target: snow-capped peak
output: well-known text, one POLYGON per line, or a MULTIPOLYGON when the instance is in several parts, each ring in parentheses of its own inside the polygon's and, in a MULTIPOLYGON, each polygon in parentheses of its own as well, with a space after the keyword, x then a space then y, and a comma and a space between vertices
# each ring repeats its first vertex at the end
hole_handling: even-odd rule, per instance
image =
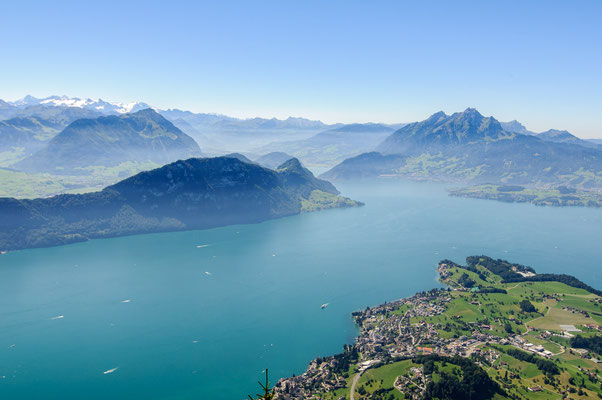
POLYGON ((25 107, 33 105, 58 106, 65 107, 75 107, 93 110, 107 114, 121 114, 139 111, 146 108, 151 108, 148 104, 140 102, 123 103, 117 102, 107 102, 101 99, 94 100, 89 98, 82 99, 75 97, 72 98, 67 96, 52 96, 41 99, 27 95, 22 99, 9 103, 15 106, 21 107, 25 107))

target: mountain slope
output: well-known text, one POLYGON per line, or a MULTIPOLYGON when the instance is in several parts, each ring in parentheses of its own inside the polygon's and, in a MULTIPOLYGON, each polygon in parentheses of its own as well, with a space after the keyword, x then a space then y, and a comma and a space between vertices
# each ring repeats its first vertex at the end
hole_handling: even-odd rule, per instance
POLYGON ((367 178, 383 175, 391 174, 404 163, 405 157, 398 155, 385 155, 375 152, 361 154, 357 156, 349 158, 345 160, 320 176, 322 178, 332 180, 349 180, 367 178))
POLYGON ((534 135, 535 133, 528 130, 527 129, 523 124, 516 120, 511 120, 513 121, 505 122, 500 122, 500 124, 505 131, 524 135, 534 135))
POLYGON ((557 143, 564 143, 575 144, 587 147, 595 148, 599 148, 597 144, 581 139, 575 136, 569 132, 565 130, 559 130, 551 129, 540 133, 536 135, 539 138, 546 141, 557 143))
POLYGON ((299 213, 316 194, 330 199, 332 203, 318 204, 322 208, 337 206, 351 206, 360 204, 339 196, 333 185, 315 178, 294 159, 274 171, 230 157, 205 158, 194 158, 178 161, 154 170, 140 173, 98 192, 79 195, 61 195, 45 199, 20 200, 9 198, 0 198, 0 249, 13 249, 57 245, 94 238, 118 236, 139 233, 189 229, 200 229, 231 224, 252 223, 299 213))
POLYGON ((0 121, 0 148, 19 147, 27 146, 28 144, 37 145, 43 145, 68 125, 78 119, 85 118, 96 118, 102 114, 93 111, 63 107, 30 106, 24 109, 16 109, 13 114, 12 118, 6 120, 0 121))
POLYGON ((94 119, 81 119, 72 123, 49 142, 47 147, 13 166, 26 172, 51 172, 57 174, 86 174, 84 168, 96 166, 115 166, 127 161, 138 162, 153 162, 162 164, 176 160, 200 155, 200 149, 194 140, 177 128, 173 124, 151 109, 147 109, 135 113, 118 116, 105 116, 94 119))
POLYGON ((391 174, 419 179, 430 179, 468 183, 496 183, 541 186, 562 184, 587 189, 602 189, 602 151, 577 144, 548 142, 534 136, 510 133, 503 130, 500 123, 492 117, 484 117, 472 108, 449 116, 438 112, 424 121, 410 124, 396 131, 378 147, 381 153, 398 157, 388 159, 372 154, 346 160, 321 176, 333 179, 344 179, 391 174))
POLYGON ((13 107, 10 119, 0 121, 0 152, 1 156, 0 165, 7 166, 43 148, 54 137, 71 122, 81 118, 96 118, 102 114, 93 111, 75 108, 38 106, 22 108, 13 107))
POLYGON ((13 117, 17 109, 17 107, 5 101, 0 99, 0 120, 8 119, 13 117))
POLYGON ((264 167, 271 169, 276 169, 285 162, 295 157, 283 152, 272 152, 263 155, 255 160, 255 162, 264 167))

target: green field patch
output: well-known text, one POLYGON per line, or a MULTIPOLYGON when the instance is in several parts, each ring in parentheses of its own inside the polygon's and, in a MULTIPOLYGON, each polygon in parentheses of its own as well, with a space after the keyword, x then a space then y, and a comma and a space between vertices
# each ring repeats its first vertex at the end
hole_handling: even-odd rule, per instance
POLYGON ((560 325, 572 325, 576 326, 579 325, 590 324, 594 322, 592 318, 587 318, 581 314, 557 308, 551 308, 545 316, 529 322, 528 325, 534 328, 546 330, 561 330, 560 325))

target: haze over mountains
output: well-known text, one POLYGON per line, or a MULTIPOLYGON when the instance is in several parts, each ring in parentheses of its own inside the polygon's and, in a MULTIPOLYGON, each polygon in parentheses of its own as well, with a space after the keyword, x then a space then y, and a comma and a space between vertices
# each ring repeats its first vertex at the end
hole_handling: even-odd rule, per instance
POLYGON ((273 168, 294 157, 310 167, 333 168, 322 176, 332 179, 349 179, 382 175, 397 175, 417 179, 433 179, 467 183, 512 183, 536 186, 563 184, 583 189, 595 189, 602 186, 599 174, 600 144, 593 140, 582 140, 568 132, 553 129, 540 133, 530 131, 518 121, 500 122, 492 117, 484 117, 475 108, 448 115, 440 111, 423 121, 406 124, 389 125, 376 123, 356 124, 329 124, 302 118, 289 118, 284 120, 259 118, 239 119, 217 114, 195 113, 175 109, 165 110, 151 109, 145 102, 111 103, 107 101, 53 96, 42 99, 27 96, 20 100, 12 102, 0 101, 0 166, 29 173, 71 177, 102 174, 101 179, 88 184, 79 182, 73 187, 81 187, 111 184, 122 178, 181 159, 200 156, 239 153, 242 160, 273 168))
POLYGON ((367 123, 369 124, 350 124, 326 130, 303 140, 280 142, 270 144, 259 149, 259 152, 281 151, 292 154, 308 163, 320 165, 333 165, 347 158, 375 148, 380 143, 392 133, 395 129, 389 126, 382 124, 367 123))
POLYGON ((16 168, 27 172, 50 172, 56 174, 66 174, 77 175, 89 172, 88 168, 99 166, 115 166, 125 162, 151 162, 162 164, 195 156, 200 156, 201 152, 196 142, 151 108, 133 113, 116 116, 104 116, 92 119, 79 119, 70 124, 61 132, 49 141, 45 148, 14 165, 16 168))
POLYGON ((396 131, 377 147, 377 152, 365 154, 346 160, 321 176, 328 179, 352 179, 370 176, 387 175, 404 176, 417 179, 433 179, 466 183, 496 183, 534 185, 539 186, 563 184, 584 189, 602 189, 602 152, 598 146, 592 146, 589 142, 584 146, 573 140, 550 141, 557 136, 545 134, 533 136, 507 131, 495 118, 482 116, 477 110, 469 108, 465 111, 448 115, 442 112, 436 113, 424 121, 409 124, 396 131))
POLYGON ((103 114, 94 111, 73 107, 49 107, 36 105, 21 109, 15 109, 10 113, 11 119, 0 120, 0 154, 4 153, 7 157, 7 162, 15 162, 22 158, 39 150, 47 145, 49 141, 68 125, 76 120, 84 118, 96 118, 103 114))

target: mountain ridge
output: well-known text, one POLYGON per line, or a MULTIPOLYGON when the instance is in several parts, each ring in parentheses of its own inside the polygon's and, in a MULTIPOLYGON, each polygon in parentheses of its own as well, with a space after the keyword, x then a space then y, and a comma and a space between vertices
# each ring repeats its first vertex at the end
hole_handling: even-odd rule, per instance
POLYGON ((10 198, 0 198, 0 249, 7 250, 58 245, 96 238, 191 229, 201 229, 234 224, 254 223, 299 213, 309 208, 308 204, 317 193, 323 202, 314 204, 313 209, 356 206, 362 204, 342 197, 331 183, 317 179, 296 160, 289 160, 275 171, 231 157, 193 158, 177 161, 156 169, 139 173, 97 192, 75 195, 65 195, 27 200, 10 198))
POLYGON ((587 189, 602 188, 602 153, 596 145, 584 146, 579 143, 558 143, 544 140, 536 136, 506 132, 500 123, 492 117, 484 117, 474 109, 469 108, 463 112, 449 115, 439 111, 425 120, 407 125, 396 131, 377 147, 377 151, 381 156, 369 153, 346 160, 320 176, 329 179, 348 179, 384 175, 402 176, 423 180, 428 179, 472 184, 489 183, 531 185, 543 186, 560 184, 587 189), (393 157, 385 159, 382 155, 393 157))

